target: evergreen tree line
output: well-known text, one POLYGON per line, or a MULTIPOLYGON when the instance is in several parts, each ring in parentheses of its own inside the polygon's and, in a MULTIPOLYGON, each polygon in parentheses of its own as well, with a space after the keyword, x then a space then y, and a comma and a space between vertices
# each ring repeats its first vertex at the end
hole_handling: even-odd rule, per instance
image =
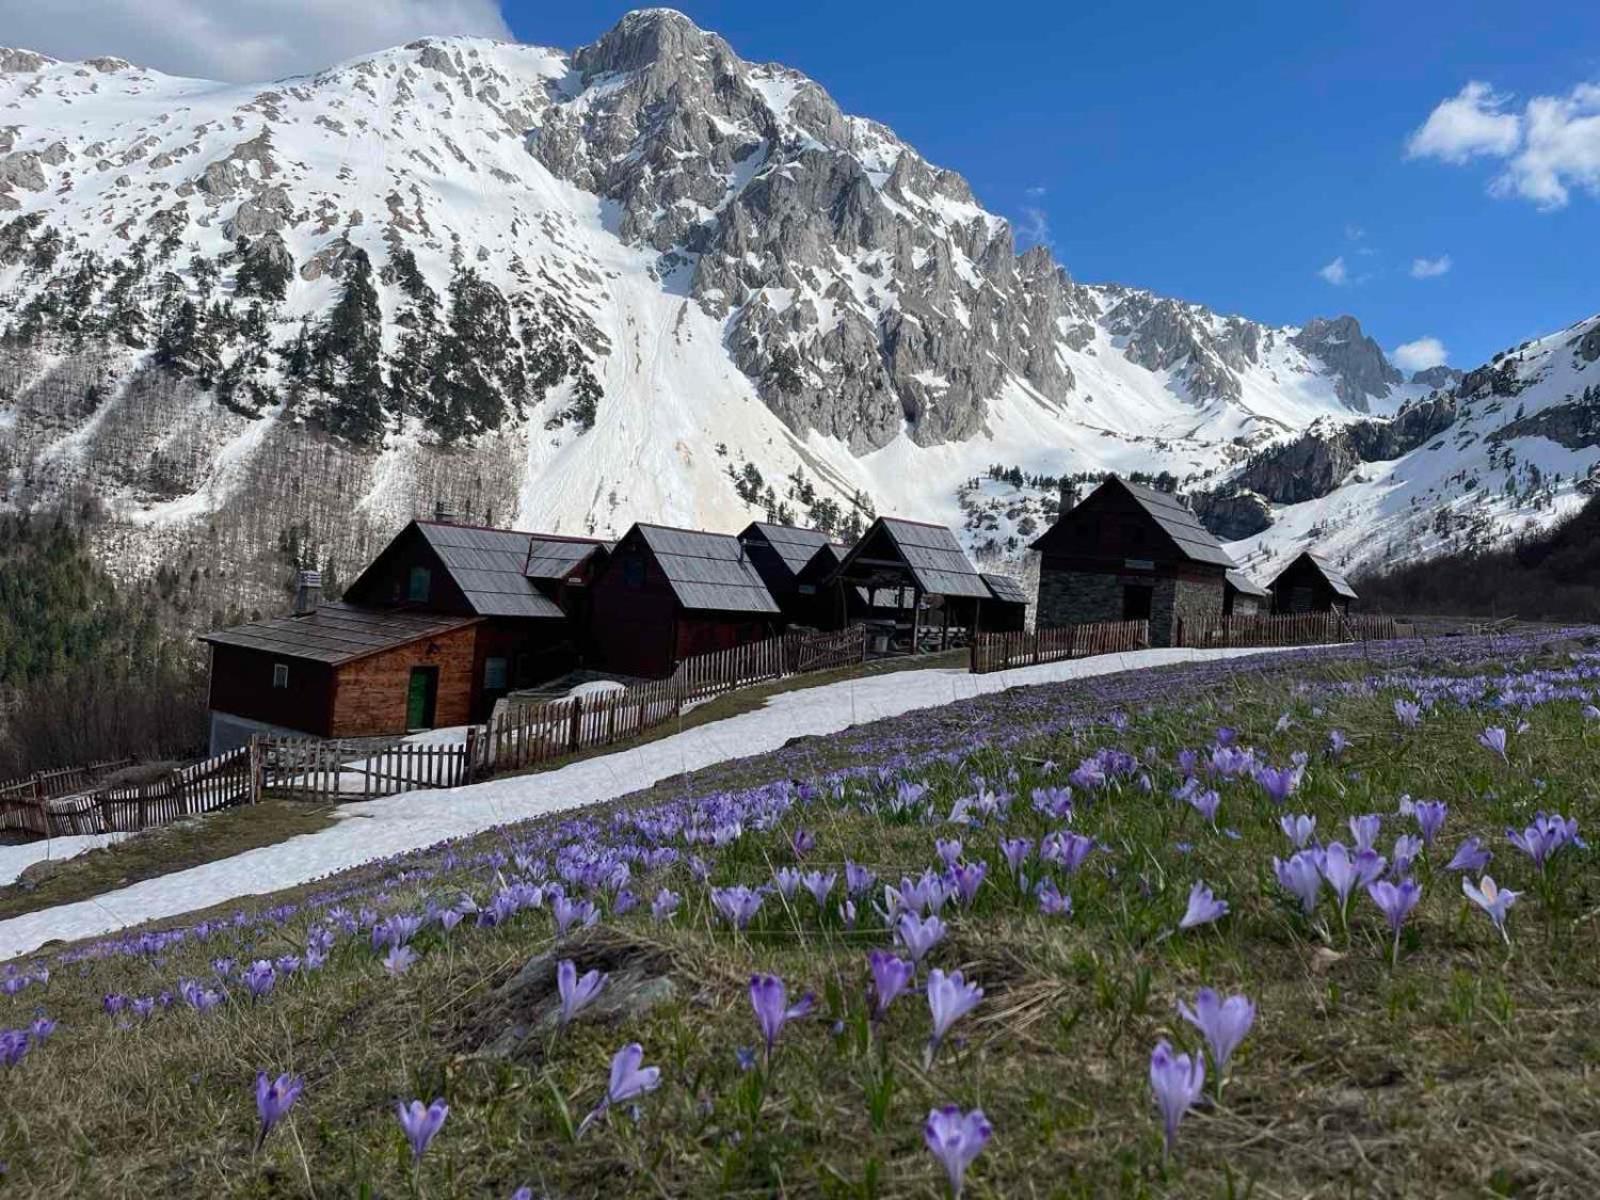
POLYGON ((205 671, 192 647, 164 633, 156 595, 125 595, 95 563, 82 528, 67 513, 0 514, 0 783, 40 770, 123 757, 150 759, 194 756, 203 752, 206 738, 205 671))

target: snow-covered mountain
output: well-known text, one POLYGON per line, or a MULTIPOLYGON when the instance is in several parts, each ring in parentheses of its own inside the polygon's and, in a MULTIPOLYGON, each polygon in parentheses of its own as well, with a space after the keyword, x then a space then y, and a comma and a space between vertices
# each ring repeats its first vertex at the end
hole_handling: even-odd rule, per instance
MULTIPOLYGON (((405 518, 443 504, 454 513, 559 532, 619 532, 637 518, 736 530, 754 515, 848 528, 876 510, 951 521, 978 550, 1005 556, 1046 513, 1048 493, 1026 480, 1108 471, 1167 473, 1190 491, 1254 488, 1262 453, 1314 431, 1383 427, 1454 379, 1436 373, 1406 381, 1351 317, 1273 327, 1120 286, 1079 285, 1039 246, 1018 255, 1009 224, 980 206, 962 177, 928 163, 889 129, 843 112, 816 83, 785 67, 745 61, 680 14, 662 9, 633 12, 602 38, 572 53, 475 39, 431 39, 258 88, 172 78, 112 58, 65 64, 22 50, 0 50, 0 502, 12 507, 92 498, 105 511, 96 536, 108 562, 125 575, 186 579, 202 614, 267 605, 293 557, 347 573, 405 518), (1015 468, 1024 485, 973 481, 993 467, 1015 468)), ((1286 552, 1317 528, 1356 557, 1391 537, 1403 554, 1419 546, 1399 528, 1418 505, 1435 505, 1423 481, 1446 480, 1460 435, 1349 470, 1328 493, 1285 507, 1281 498, 1211 497, 1200 502, 1261 508, 1275 523, 1244 542, 1286 552)), ((1572 348, 1573 330, 1520 351, 1527 384, 1524 420, 1535 422, 1595 357, 1572 348)), ((1455 420, 1482 455, 1495 401, 1465 399, 1455 420)), ((1593 462, 1587 433, 1562 452, 1563 489, 1593 462)), ((1524 387, 1522 374, 1489 377, 1486 388, 1524 387)), ((1506 443, 1517 449, 1546 431, 1529 426, 1506 443)), ((1496 510, 1496 529, 1523 517, 1496 510)))

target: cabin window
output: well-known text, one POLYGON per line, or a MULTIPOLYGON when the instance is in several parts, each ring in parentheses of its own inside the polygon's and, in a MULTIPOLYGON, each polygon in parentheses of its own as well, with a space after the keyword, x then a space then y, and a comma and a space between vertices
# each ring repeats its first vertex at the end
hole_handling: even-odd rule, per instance
POLYGON ((645 564, 643 558, 638 556, 631 556, 623 560, 623 576, 625 584, 631 588, 642 588, 645 580, 645 564))
POLYGON ((503 657, 491 657, 486 659, 484 671, 484 689, 490 691, 502 691, 506 689, 507 683, 507 659, 503 657))
POLYGON ((273 667, 272 686, 276 689, 287 689, 289 682, 289 666, 285 663, 275 663, 273 667))
POLYGON ((425 566, 413 566, 410 570, 408 592, 408 599, 413 602, 425 602, 429 599, 431 588, 431 570, 425 566))

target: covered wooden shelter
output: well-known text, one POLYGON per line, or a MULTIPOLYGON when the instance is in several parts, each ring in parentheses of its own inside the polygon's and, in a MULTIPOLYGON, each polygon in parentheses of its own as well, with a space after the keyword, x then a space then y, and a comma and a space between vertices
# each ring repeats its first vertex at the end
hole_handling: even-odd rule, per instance
POLYGON ((878 517, 832 573, 835 619, 840 628, 857 618, 880 629, 870 644, 880 653, 919 653, 926 649, 943 649, 953 644, 952 639, 980 628, 984 603, 993 601, 993 594, 948 527, 889 517, 878 517))

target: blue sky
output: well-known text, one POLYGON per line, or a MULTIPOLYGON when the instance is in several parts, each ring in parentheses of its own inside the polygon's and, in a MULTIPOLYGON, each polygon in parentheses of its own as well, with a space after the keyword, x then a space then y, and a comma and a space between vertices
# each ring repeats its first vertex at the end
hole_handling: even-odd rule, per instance
MULTIPOLYGON (((818 79, 847 110, 883 120, 931 160, 967 175, 984 205, 1043 235, 1075 278, 1140 285, 1275 323, 1351 311, 1386 349, 1435 337, 1457 366, 1472 367, 1500 349, 1600 310, 1600 197, 1577 182, 1588 162, 1600 183, 1600 117, 1584 125, 1587 103, 1570 104, 1575 87, 1600 83, 1600 4, 1505 5, 1483 4, 1237 5, 1147 4, 1136 7, 1093 3, 877 4, 823 0, 791 4, 686 0, 678 6, 701 25, 722 33, 745 59, 782 61, 818 79), (1518 155, 1502 117, 1516 119, 1537 96, 1567 102, 1566 153, 1575 159, 1562 206, 1525 197, 1510 179, 1489 193, 1518 155), (1435 129, 1431 152, 1407 157, 1408 140, 1440 105, 1477 80, 1492 92, 1435 129), (1318 274, 1340 260, 1342 285, 1318 274)), ((594 39, 631 5, 572 0, 560 6, 505 0, 505 18, 519 38, 569 47, 594 39)))

